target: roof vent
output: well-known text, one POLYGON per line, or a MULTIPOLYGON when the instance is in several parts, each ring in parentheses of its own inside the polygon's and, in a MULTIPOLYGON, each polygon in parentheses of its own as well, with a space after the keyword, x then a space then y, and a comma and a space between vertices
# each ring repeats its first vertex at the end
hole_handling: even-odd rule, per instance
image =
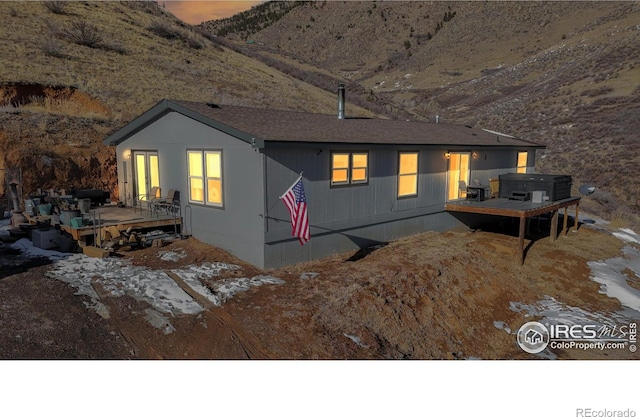
POLYGON ((338 119, 345 119, 345 85, 343 84, 339 84, 338 93, 338 119))

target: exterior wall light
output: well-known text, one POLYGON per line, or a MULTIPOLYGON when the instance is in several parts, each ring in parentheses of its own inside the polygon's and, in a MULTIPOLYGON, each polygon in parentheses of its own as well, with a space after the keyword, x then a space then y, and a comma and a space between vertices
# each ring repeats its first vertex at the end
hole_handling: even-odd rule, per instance
POLYGON ((451 152, 446 152, 445 151, 444 156, 446 159, 450 159, 451 154, 449 153, 451 152))

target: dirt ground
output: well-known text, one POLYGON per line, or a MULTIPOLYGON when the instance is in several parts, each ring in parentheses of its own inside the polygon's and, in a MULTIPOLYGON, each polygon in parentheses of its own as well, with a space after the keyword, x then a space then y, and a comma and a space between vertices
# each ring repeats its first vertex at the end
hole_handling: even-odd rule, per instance
MULTIPOLYGON (((621 309, 618 301, 599 293, 600 285, 591 280, 587 261, 621 256, 622 242, 606 231, 584 226, 553 243, 543 233, 528 242, 524 266, 518 266, 514 251, 517 239, 507 227, 499 232, 490 230, 461 233, 425 233, 392 242, 368 251, 354 252, 274 270, 263 271, 239 261, 225 252, 192 239, 178 240, 162 248, 147 248, 120 254, 135 264, 163 270, 214 261, 238 264, 241 269, 226 271, 221 277, 249 277, 266 274, 286 280, 285 284, 260 286, 237 294, 220 307, 210 306, 201 314, 168 317, 176 330, 168 335, 144 321, 149 304, 124 296, 117 298, 98 292, 112 314, 107 320, 85 307, 86 296, 74 295, 74 288, 44 275, 51 265, 38 265, 26 270, 4 270, 0 282, 0 358, 83 359, 111 358, 124 359, 243 359, 247 358, 310 359, 536 359, 517 347, 515 333, 523 323, 536 319, 510 309, 510 301, 533 305, 547 295, 567 305, 593 312, 611 313, 621 309), (188 255, 176 262, 164 261, 156 255, 161 250, 183 251, 188 255), (512 333, 496 327, 495 321, 505 322, 512 333)), ((553 352, 559 359, 633 359, 638 357, 627 351, 596 351, 559 350, 553 352)))

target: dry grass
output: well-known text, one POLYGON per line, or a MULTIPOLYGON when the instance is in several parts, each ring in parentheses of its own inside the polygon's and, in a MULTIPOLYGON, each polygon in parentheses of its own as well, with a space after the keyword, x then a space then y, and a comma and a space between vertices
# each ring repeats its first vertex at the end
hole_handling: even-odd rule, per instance
MULTIPOLYGON (((510 236, 507 230, 497 233, 486 232, 466 233, 425 233, 394 241, 355 261, 349 261, 354 252, 282 268, 268 273, 287 279, 287 284, 270 290, 238 296, 224 306, 246 329, 260 336, 269 349, 286 358, 373 358, 452 359, 473 356, 489 359, 510 358, 531 359, 515 345, 515 336, 495 328, 494 321, 503 321, 514 331, 530 319, 510 309, 510 302, 535 303, 547 295, 567 305, 590 311, 614 312, 621 307, 618 302, 599 293, 599 285, 591 280, 587 261, 619 256, 622 243, 608 234, 584 228, 552 244, 546 236, 531 243, 523 268, 517 264, 513 250, 517 237, 510 236), (301 279, 301 273, 317 272, 313 278, 301 279)), ((561 356, 572 357, 572 352, 558 352, 561 356)))
POLYGON ((269 106, 278 108, 301 109, 311 102, 315 111, 333 112, 335 105, 334 94, 306 85, 267 66, 223 48, 164 12, 162 8, 137 2, 65 2, 65 14, 53 14, 40 2, 19 3, 20 15, 9 18, 18 3, 0 2, 0 16, 7 16, 6 23, 0 27, 0 36, 7 41, 0 44, 0 54, 7 58, 0 69, 0 80, 9 81, 73 86, 106 104, 114 114, 128 120, 164 98, 169 98, 217 102, 219 95, 233 96, 239 101, 259 106, 269 106), (69 35, 78 32, 72 28, 81 24, 93 28, 99 39, 91 44, 99 48, 91 49, 69 35), (159 21, 180 31, 180 39, 167 39, 156 36, 149 28, 159 21), (284 87, 291 91, 287 96, 280 93, 284 87))
POLYGON ((611 222, 610 220, 611 227, 618 228, 626 228, 634 230, 640 230, 640 216, 628 209, 622 208, 617 208, 611 215, 611 222))

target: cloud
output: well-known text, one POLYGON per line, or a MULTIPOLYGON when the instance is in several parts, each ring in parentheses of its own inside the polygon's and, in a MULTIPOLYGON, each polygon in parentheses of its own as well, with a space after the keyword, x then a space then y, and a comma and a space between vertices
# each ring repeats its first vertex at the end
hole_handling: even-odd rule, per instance
POLYGON ((188 0, 184 1, 168 1, 160 3, 165 5, 167 10, 183 21, 192 24, 198 24, 204 21, 213 20, 229 17, 242 11, 249 9, 254 5, 260 3, 260 1, 230 0, 192 1, 188 0))

